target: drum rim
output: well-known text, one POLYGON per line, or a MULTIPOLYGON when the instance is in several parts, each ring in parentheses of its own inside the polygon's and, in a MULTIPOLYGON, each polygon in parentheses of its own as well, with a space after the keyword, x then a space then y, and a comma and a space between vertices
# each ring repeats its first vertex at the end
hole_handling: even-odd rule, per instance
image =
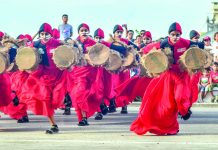
POLYGON ((76 55, 76 49, 77 48, 66 45, 61 45, 54 49, 54 52, 52 58, 55 64, 58 68, 68 68, 74 64, 76 63, 76 58, 77 60, 76 55), (69 60, 69 57, 67 57, 68 59, 67 58, 68 63, 66 64, 67 63, 63 64, 60 64, 61 61, 57 60, 60 59, 60 55, 58 59, 57 55, 58 56, 57 54, 59 54, 57 53, 62 54, 58 52, 60 52, 64 50, 62 49, 72 51, 73 57, 72 56, 69 60))
POLYGON ((125 56, 122 66, 125 67, 131 66, 134 62, 135 58, 135 56, 133 52, 128 52, 128 54, 126 58, 125 56), (127 58, 131 58, 132 59, 127 59, 127 58), (132 57, 127 57, 130 56, 132 57))
MULTIPOLYGON (((206 55, 204 51, 201 49, 197 47, 193 47, 189 48, 187 51, 186 50, 180 58, 181 62, 182 61, 186 68, 191 69, 199 69, 205 66, 206 60, 206 55), (188 63, 187 59, 188 60, 191 60, 188 58, 191 58, 189 57, 194 55, 191 55, 190 56, 190 51, 193 50, 201 50, 198 52, 202 51, 200 52, 202 53, 197 53, 201 55, 201 58, 204 57, 205 59, 198 59, 199 60, 198 63, 199 61, 198 65, 196 61, 194 64, 192 63, 188 63)), ((196 57, 199 58, 199 57, 200 56, 196 57)))
MULTIPOLYGON (((148 53, 141 57, 143 58, 141 60, 142 64, 149 73, 155 73, 153 74, 161 73, 168 69, 169 68, 169 64, 168 57, 160 50, 154 49, 152 50, 148 53), (164 62, 164 64, 159 62, 158 64, 162 64, 160 65, 163 66, 158 68, 162 68, 157 70, 157 67, 154 67, 147 65, 147 62, 150 62, 151 58, 147 56, 151 55, 150 56, 154 54, 154 53, 158 54, 160 57, 161 55, 161 57, 164 62), (146 61, 147 57, 149 61, 146 61)), ((158 59, 156 62, 159 61, 158 59)))
POLYGON ((2 61, 5 62, 4 66, 1 66, 0 68, 2 68, 2 70, 0 70, 0 74, 4 73, 6 71, 9 64, 9 60, 5 57, 8 57, 2 52, 0 52, 0 59, 4 60, 2 61))
POLYGON ((109 48, 106 46, 100 43, 97 43, 94 45, 89 49, 88 53, 90 60, 91 64, 96 65, 98 66, 103 65, 108 61, 110 53, 110 48, 109 48), (102 54, 103 55, 98 55, 98 57, 91 57, 93 56, 92 53, 95 49, 93 49, 97 46, 101 46, 102 48, 102 50, 103 48, 105 52, 104 55, 102 54), (95 60, 100 60, 98 61, 95 60), (103 57, 101 56, 105 56, 103 57))
POLYGON ((121 69, 123 61, 119 53, 115 51, 111 50, 108 61, 105 66, 104 66, 106 70, 112 71, 116 71, 120 69, 121 69), (118 64, 116 68, 112 68, 115 66, 111 66, 112 62, 111 64, 110 61, 111 56, 117 56, 118 59, 119 57, 120 62, 119 60, 120 64, 119 66, 118 64))
POLYGON ((17 49, 17 54, 15 58, 15 61, 20 71, 21 70, 34 70, 38 67, 40 60, 40 54, 38 53, 36 48, 32 47, 21 47, 17 49), (32 50, 31 51, 32 55, 34 52, 35 56, 34 54, 34 59, 31 59, 36 61, 32 61, 31 65, 30 62, 26 63, 27 66, 24 66, 23 63, 20 63, 20 59, 23 60, 22 56, 21 58, 22 55, 20 55, 22 51, 22 49, 26 49, 25 50, 29 49, 28 51, 32 50))

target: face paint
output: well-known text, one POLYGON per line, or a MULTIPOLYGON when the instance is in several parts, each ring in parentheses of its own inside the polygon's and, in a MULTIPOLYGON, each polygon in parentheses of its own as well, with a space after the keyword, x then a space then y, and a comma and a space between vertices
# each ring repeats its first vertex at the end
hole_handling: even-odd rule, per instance
POLYGON ((39 39, 45 42, 46 42, 51 38, 51 34, 50 34, 46 32, 41 32, 40 35, 39 39))
POLYGON ((51 38, 51 35, 49 34, 45 36, 45 39, 48 40, 51 38))
POLYGON ((95 36, 94 40, 98 43, 100 43, 102 40, 103 39, 98 36, 95 36))
POLYGON ((89 34, 89 30, 87 28, 83 27, 82 26, 79 30, 79 37, 80 35, 83 39, 87 39, 89 34))
POLYGON ((151 39, 147 37, 144 37, 143 39, 143 43, 146 44, 147 44, 151 43, 151 39))
POLYGON ((200 37, 198 36, 194 36, 196 37, 192 38, 192 41, 197 42, 198 42, 200 37))
POLYGON ((115 35, 116 38, 121 38, 123 33, 123 31, 119 30, 117 30, 114 35, 115 35))
POLYGON ((177 31, 172 31, 169 35, 170 40, 174 45, 180 38, 181 34, 177 31))

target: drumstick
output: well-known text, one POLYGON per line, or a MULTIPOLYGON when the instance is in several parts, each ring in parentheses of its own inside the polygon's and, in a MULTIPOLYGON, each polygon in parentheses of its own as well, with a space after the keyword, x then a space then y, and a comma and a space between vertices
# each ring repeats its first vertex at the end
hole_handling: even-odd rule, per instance
POLYGON ((11 43, 15 45, 17 47, 19 47, 18 43, 20 43, 13 40, 7 39, 9 40, 4 41, 3 44, 7 43, 11 43))
POLYGON ((37 32, 32 38, 33 41, 35 38, 39 33, 39 31, 37 31, 37 32))

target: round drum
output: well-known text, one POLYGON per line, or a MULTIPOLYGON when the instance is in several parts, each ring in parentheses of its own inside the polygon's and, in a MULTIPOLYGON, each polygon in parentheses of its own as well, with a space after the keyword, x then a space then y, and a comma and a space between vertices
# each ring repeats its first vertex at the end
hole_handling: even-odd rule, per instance
POLYGON ((180 59, 181 61, 187 69, 191 69, 191 70, 203 68, 206 63, 207 57, 206 58, 206 53, 201 49, 197 47, 193 47, 191 48, 190 48, 186 51, 184 52, 182 56, 180 56, 180 59))
POLYGON ((4 73, 7 69, 9 66, 9 58, 7 53, 1 52, 0 53, 0 74, 4 73))
POLYGON ((96 44, 90 48, 88 53, 91 64, 98 66, 101 65, 105 64, 108 61, 110 53, 110 49, 104 45, 100 43, 98 43, 96 44))
POLYGON ((122 64, 122 62, 123 64, 122 59, 119 53, 120 52, 117 52, 113 50, 111 50, 110 53, 109 58, 104 67, 105 67, 106 70, 114 72, 119 71, 117 70, 121 69, 122 64))
POLYGON ((135 60, 135 56, 133 52, 129 51, 127 54, 127 56, 122 59, 124 60, 122 65, 123 67, 127 67, 131 66, 134 62, 135 60))
POLYGON ((155 50, 152 50, 148 53, 142 57, 141 62, 141 63, 145 68, 148 72, 149 73, 154 74, 158 74, 163 72, 168 69, 168 64, 169 64, 167 56, 160 50, 159 50, 153 49, 155 50))
POLYGON ((77 64, 77 53, 78 49, 70 46, 62 45, 64 46, 60 46, 55 49, 53 54, 53 58, 54 62, 58 68, 62 69, 64 68, 68 68, 73 65, 77 64))
POLYGON ((206 57, 206 61, 204 67, 205 68, 207 68, 211 66, 213 61, 213 57, 209 52, 204 50, 203 52, 205 53, 206 57))
POLYGON ((22 47, 17 50, 17 54, 15 60, 19 70, 24 71, 22 70, 31 71, 36 70, 41 60, 40 58, 41 58, 39 53, 38 53, 37 49, 30 47, 22 47))

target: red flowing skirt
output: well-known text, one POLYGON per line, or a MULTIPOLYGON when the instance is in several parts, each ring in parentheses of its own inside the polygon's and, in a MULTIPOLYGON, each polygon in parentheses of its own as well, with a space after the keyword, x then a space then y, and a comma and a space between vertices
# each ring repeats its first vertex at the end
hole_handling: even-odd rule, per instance
POLYGON ((115 97, 115 94, 113 86, 113 75, 105 69, 103 68, 102 67, 103 75, 102 74, 103 79, 104 93, 104 99, 109 99, 107 100, 111 99, 115 97))
POLYGON ((0 106, 6 106, 12 101, 13 97, 11 89, 11 85, 10 76, 7 74, 0 74, 0 106))
POLYGON ((18 72, 13 74, 12 76, 12 80, 16 80, 13 86, 13 89, 16 93, 21 103, 23 103, 27 105, 28 110, 31 110, 34 114, 39 115, 50 116, 54 115, 54 109, 58 108, 63 102, 66 91, 66 79, 65 77, 66 73, 65 71, 61 71, 54 66, 53 65, 48 67, 40 65, 38 69, 37 70, 30 73, 18 71, 18 72))
MULTIPOLYGON (((23 117, 23 116, 27 116, 27 105, 21 101, 20 101, 18 106, 14 106, 13 102, 10 102, 10 104, 6 106, 0 108, 2 112, 6 114, 10 117, 14 119, 19 119, 23 117)), ((21 93, 22 87, 23 84, 21 83, 24 83, 28 75, 27 73, 18 71, 17 72, 9 73, 11 81, 11 87, 14 92, 17 92, 12 94, 14 98, 16 94, 17 93, 21 93)))
MULTIPOLYGON (((117 94, 115 90, 115 89, 121 85, 121 84, 130 79, 130 71, 128 70, 124 71, 123 71, 118 74, 112 74, 112 85, 113 87, 112 92, 116 99, 117 96, 117 94)), ((126 100, 122 100, 120 101, 124 101, 126 100)))
POLYGON ((136 98, 134 97, 140 96, 142 98, 149 83, 152 79, 153 78, 145 77, 134 76, 116 88, 115 90, 117 94, 116 101, 116 106, 118 107, 122 107, 127 105, 131 103, 136 98))
POLYGON ((163 73, 159 77, 152 79, 147 88, 144 95, 137 119, 131 124, 130 130, 140 135, 144 134, 148 132, 153 133, 158 135, 173 134, 177 134, 179 130, 179 125, 177 120, 178 112, 182 115, 187 115, 188 109, 192 106, 193 96, 195 94, 191 89, 191 83, 192 83, 190 75, 186 72, 182 72, 178 71, 178 68, 174 68, 170 70, 163 73))
POLYGON ((78 120, 81 121, 82 119, 82 115, 81 111, 85 112, 87 116, 87 118, 91 117, 95 112, 99 110, 99 107, 101 103, 103 97, 102 80, 102 76, 101 78, 102 73, 101 71, 99 72, 98 68, 97 68, 90 66, 84 66, 80 67, 75 67, 73 70, 74 80, 74 84, 73 89, 70 93, 70 95, 73 100, 73 105, 75 108, 76 114, 77 112, 78 120))
POLYGON ((1 111, 7 115, 9 115, 10 118, 15 119, 17 120, 23 118, 21 117, 27 116, 27 105, 24 103, 20 102, 18 106, 14 106, 13 102, 12 102, 8 105, 0 108, 1 111))

